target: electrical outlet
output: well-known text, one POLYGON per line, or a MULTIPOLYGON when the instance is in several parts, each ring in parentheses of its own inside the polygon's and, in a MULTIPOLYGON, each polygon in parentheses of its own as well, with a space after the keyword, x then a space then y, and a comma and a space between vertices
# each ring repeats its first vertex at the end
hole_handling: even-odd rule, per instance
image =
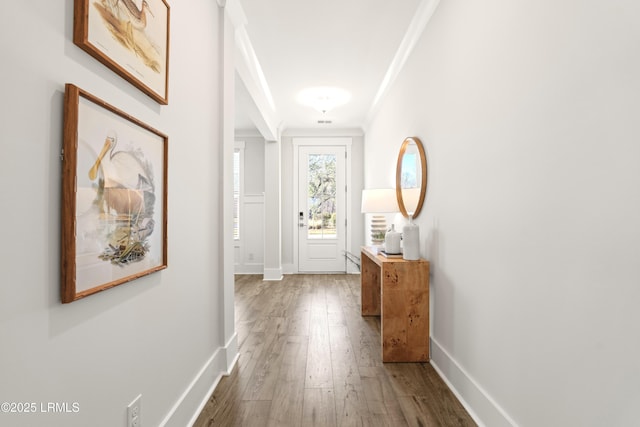
POLYGON ((127 427, 141 427, 141 393, 128 405, 127 410, 127 427))

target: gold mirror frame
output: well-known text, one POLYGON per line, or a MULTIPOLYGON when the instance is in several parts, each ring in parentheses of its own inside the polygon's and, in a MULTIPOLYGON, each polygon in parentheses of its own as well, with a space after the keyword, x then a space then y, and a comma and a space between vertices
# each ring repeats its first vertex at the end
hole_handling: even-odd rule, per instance
POLYGON ((421 170, 420 185, 420 191, 418 201, 415 210, 411 216, 412 218, 416 218, 419 214, 422 208, 424 201, 426 192, 427 180, 427 164, 425 151, 422 143, 418 137, 408 137, 403 142, 399 153, 396 170, 396 195, 398 204, 400 211, 405 218, 409 218, 410 216, 407 210, 403 199, 402 190, 402 168, 404 155, 411 144, 415 144, 418 150, 420 161, 421 170))

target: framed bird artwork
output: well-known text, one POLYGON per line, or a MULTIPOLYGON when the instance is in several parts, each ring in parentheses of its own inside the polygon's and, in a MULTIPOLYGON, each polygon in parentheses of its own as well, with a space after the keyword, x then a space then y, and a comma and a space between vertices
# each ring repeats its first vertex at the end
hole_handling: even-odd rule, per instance
POLYGON ((61 275, 61 299, 64 304, 167 268, 167 136, 72 84, 67 84, 65 89, 62 192, 61 275))
POLYGON ((164 105, 168 104, 169 32, 169 22, 170 8, 166 0, 74 0, 74 25, 73 40, 75 44, 156 101, 164 105))

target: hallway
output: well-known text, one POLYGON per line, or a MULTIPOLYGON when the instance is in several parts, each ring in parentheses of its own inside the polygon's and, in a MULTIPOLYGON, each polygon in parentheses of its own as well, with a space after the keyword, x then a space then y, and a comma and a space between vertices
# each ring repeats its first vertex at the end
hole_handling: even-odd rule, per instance
POLYGON ((379 340, 380 326, 379 317, 360 317, 360 275, 287 275, 282 282, 266 282, 256 275, 236 275, 236 317, 240 357, 231 375, 222 379, 193 426, 347 426, 474 426, 474 422, 434 370, 430 364, 412 363, 382 364, 379 340))

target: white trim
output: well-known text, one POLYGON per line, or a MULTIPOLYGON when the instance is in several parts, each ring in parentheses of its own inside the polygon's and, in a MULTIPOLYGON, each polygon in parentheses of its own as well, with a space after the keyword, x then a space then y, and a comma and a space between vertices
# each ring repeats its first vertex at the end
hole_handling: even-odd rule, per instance
POLYGON ((261 193, 249 194, 248 193, 244 195, 245 203, 248 204, 264 204, 264 193, 261 193))
POLYGON ((293 169, 292 206, 292 225, 291 223, 293 242, 293 262, 292 266, 293 268, 292 273, 298 273, 298 250, 299 244, 298 227, 299 229, 298 220, 298 202, 299 198, 298 194, 299 186, 298 180, 299 174, 299 145, 294 137, 292 141, 293 149, 293 169))
MULTIPOLYGON (((223 65, 220 82, 220 91, 222 95, 220 101, 222 126, 219 165, 222 172, 222 185, 220 189, 222 196, 222 201, 219 213, 222 219, 219 232, 222 237, 218 248, 222 265, 219 274, 219 281, 221 285, 222 307, 222 324, 215 323, 226 343, 223 349, 221 357, 222 368, 215 367, 218 372, 216 376, 223 370, 229 371, 231 365, 229 360, 237 358, 238 352, 237 335, 235 325, 235 292, 234 267, 233 210, 229 204, 233 198, 233 168, 228 164, 233 161, 234 129, 234 119, 235 115, 234 104, 235 73, 234 68, 234 25, 230 21, 229 16, 225 13, 218 16, 222 31, 222 50, 221 61, 223 65)), ((208 375, 204 380, 198 391, 212 383, 209 379, 213 375, 208 375)), ((194 396, 203 396, 191 388, 184 392, 194 396)), ((185 425, 186 419, 182 418, 177 425, 185 425)), ((192 408, 186 406, 180 401, 180 408, 192 408)), ((236 4, 238 0, 229 0, 236 4)), ((190 411, 186 409, 181 413, 190 411)))
POLYGON ((407 60, 412 53, 423 32, 440 2, 440 0, 422 0, 418 7, 399 47, 386 73, 375 97, 365 121, 365 130, 369 125, 376 114, 380 105, 380 101, 385 97, 388 91, 402 70, 407 60))
POLYGON ((256 126, 267 140, 276 140, 278 137, 278 124, 280 120, 277 117, 275 106, 269 87, 257 57, 246 29, 243 26, 236 29, 235 39, 236 43, 236 70, 240 78, 256 107, 257 113, 253 118, 256 126))
POLYGON ((328 136, 308 136, 306 137, 296 137, 292 138, 292 142, 294 149, 300 146, 341 146, 350 147, 352 144, 352 137, 328 136))
MULTIPOLYGON (((346 233, 346 242, 344 250, 347 251, 352 247, 352 236, 353 222, 354 220, 351 214, 352 210, 352 156, 352 138, 349 138, 348 144, 346 145, 345 174, 345 181, 346 189, 345 193, 346 203, 346 213, 345 217, 346 223, 345 229, 346 233)), ((345 273, 350 273, 350 263, 345 254, 345 273)))
POLYGON ((260 64, 254 50, 249 36, 243 26, 241 27, 237 27, 236 34, 236 43, 253 81, 256 83, 261 92, 260 92, 266 101, 272 112, 275 112, 275 104, 269 87, 260 64))
POLYGON ((230 340, 226 342, 225 349, 225 359, 227 363, 225 375, 226 376, 230 375, 238 360, 240 356, 238 349, 238 338, 237 333, 234 333, 230 340), (231 359, 230 356, 234 356, 231 359))
POLYGON ((312 129, 306 129, 291 128, 282 131, 282 136, 291 137, 364 137, 364 131, 360 128, 329 129, 316 128, 312 129))
POLYGON ((256 126, 267 140, 276 140, 278 135, 278 119, 272 95, 261 66, 256 55, 250 38, 245 28, 248 23, 246 16, 239 0, 218 0, 218 5, 223 8, 234 28, 234 48, 235 54, 233 60, 235 70, 255 106, 255 113, 253 118, 256 126))
POLYGON ((235 132, 235 136, 238 138, 260 138, 264 139, 262 134, 260 133, 258 129, 236 129, 235 132))
POLYGON ((282 200, 282 143, 279 141, 267 142, 265 145, 265 165, 263 234, 264 235, 263 244, 263 261, 265 269, 264 276, 266 280, 280 280, 282 273, 282 200))
POLYGON ((437 340, 431 337, 431 359, 430 363, 443 380, 452 391, 479 427, 492 426, 518 427, 516 423, 506 412, 473 378, 444 348, 437 340))
POLYGON ((247 19, 243 9, 242 8, 239 0, 218 0, 219 7, 224 8, 234 28, 239 28, 245 26, 247 22, 247 19))
POLYGON ((167 427, 193 425, 222 377, 229 375, 235 366, 239 357, 237 338, 237 334, 234 334, 224 347, 218 348, 202 367, 185 390, 180 396, 167 415, 160 424, 160 427, 167 427))
POLYGON ((281 281, 283 278, 282 268, 276 269, 266 269, 265 267, 264 271, 263 280, 266 281, 281 281))
POLYGON ((238 222, 239 238, 234 240, 235 245, 242 248, 243 236, 242 228, 243 228, 244 211, 245 189, 244 191, 245 153, 245 141, 240 141, 236 140, 234 143, 234 153, 239 151, 239 187, 238 210, 238 222))

